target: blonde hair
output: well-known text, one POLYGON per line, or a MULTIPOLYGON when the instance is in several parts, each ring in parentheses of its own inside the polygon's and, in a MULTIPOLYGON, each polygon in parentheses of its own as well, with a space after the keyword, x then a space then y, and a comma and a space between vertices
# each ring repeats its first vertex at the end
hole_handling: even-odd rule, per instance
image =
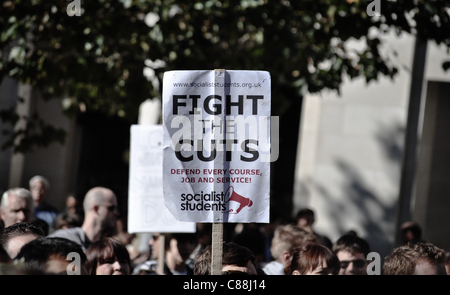
POLYGON ((270 250, 272 255, 275 260, 279 260, 281 257, 283 252, 287 251, 291 253, 306 242, 310 242, 316 244, 318 243, 318 239, 315 235, 304 230, 296 226, 292 225, 281 225, 276 228, 272 241, 270 250))

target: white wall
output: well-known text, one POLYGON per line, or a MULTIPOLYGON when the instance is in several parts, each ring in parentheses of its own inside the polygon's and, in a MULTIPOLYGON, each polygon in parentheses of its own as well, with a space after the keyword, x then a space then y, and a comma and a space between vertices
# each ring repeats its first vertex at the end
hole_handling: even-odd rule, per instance
MULTIPOLYGON (((64 209, 65 205, 65 199, 75 185, 76 170, 78 150, 78 146, 80 141, 75 119, 70 119, 62 114, 61 100, 57 99, 45 101, 38 95, 37 91, 33 91, 30 87, 24 87, 31 92, 24 94, 20 85, 14 80, 9 78, 5 78, 0 87, 0 109, 6 109, 15 108, 17 112, 21 111, 24 114, 31 115, 36 111, 44 121, 58 128, 62 127, 69 133, 65 144, 54 143, 46 148, 36 148, 32 152, 25 154, 13 154, 11 148, 4 151, 0 151, 0 194, 12 187, 20 186, 29 189, 29 178, 39 174, 47 178, 50 182, 51 187, 47 199, 48 202, 59 209, 64 209), (24 103, 17 103, 18 96, 24 96, 28 96, 26 108, 24 110, 24 103)), ((0 146, 9 138, 1 133, 4 130, 12 131, 13 127, 7 124, 0 123, 0 146)))
MULTIPOLYGON (((319 95, 307 95, 304 99, 300 132, 296 177, 294 192, 294 213, 303 207, 312 208, 316 214, 315 230, 320 233, 326 235, 334 242, 347 231, 354 230, 362 237, 368 240, 373 250, 379 252, 383 258, 390 251, 394 241, 396 203, 398 198, 401 166, 401 155, 406 121, 414 44, 414 38, 404 35, 400 38, 391 34, 382 37, 386 41, 382 51, 387 54, 400 71, 393 81, 384 77, 367 85, 364 79, 343 82, 340 96, 332 92, 324 92, 319 95), (397 55, 393 54, 393 50, 397 51, 397 55)), ((349 44, 357 48, 360 44, 349 44)))
POLYGON ((69 118, 62 113, 61 99, 53 99, 45 102, 37 93, 37 91, 33 91, 33 95, 31 109, 31 113, 37 112, 42 119, 47 123, 52 125, 57 128, 62 128, 66 130, 68 134, 65 144, 54 143, 45 148, 35 148, 32 152, 25 154, 25 159, 22 180, 22 186, 28 188, 29 179, 36 175, 41 175, 47 178, 50 183, 50 188, 46 201, 61 211, 65 207, 65 199, 71 192, 75 184, 77 166, 80 140, 80 136, 79 131, 76 127, 75 118, 69 118))

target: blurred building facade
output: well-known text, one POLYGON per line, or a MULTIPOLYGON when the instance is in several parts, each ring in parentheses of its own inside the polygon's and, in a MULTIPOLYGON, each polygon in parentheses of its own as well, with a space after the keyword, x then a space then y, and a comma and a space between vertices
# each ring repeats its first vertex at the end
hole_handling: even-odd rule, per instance
MULTIPOLYGON (((44 101, 33 88, 7 77, 1 81, 0 90, 0 105, 2 109, 16 109, 16 112, 22 116, 30 117, 35 112, 48 123, 65 129, 69 135, 64 145, 53 144, 46 148, 38 148, 27 154, 14 153, 12 148, 0 150, 0 194, 11 187, 22 187, 29 188, 28 182, 34 175, 42 175, 50 181, 50 189, 46 201, 63 210, 65 203, 65 199, 72 191, 76 175, 80 130, 76 128, 76 119, 70 119, 62 114, 61 100, 44 101)), ((14 126, 2 123, 1 132, 14 132, 14 126)), ((8 137, 2 134, 0 138, 0 146, 7 141, 8 137)), ((16 130, 22 127, 26 122, 22 120, 15 126, 16 130)))
MULTIPOLYGON (((47 123, 57 128, 63 128, 68 135, 64 144, 54 143, 46 147, 38 147, 25 154, 13 153, 13 149, 0 150, 0 194, 11 187, 22 187, 29 188, 29 180, 36 175, 42 175, 50 181, 50 189, 46 198, 48 202, 60 210, 64 209, 67 196, 73 195, 81 201, 88 190, 93 187, 99 185, 111 188, 117 195, 121 213, 127 212, 128 175, 129 122, 94 112, 88 112, 71 118, 63 114, 63 109, 60 99, 44 100, 37 91, 28 85, 23 84, 9 78, 5 78, 0 85, 0 105, 2 109, 14 108, 22 116, 29 117, 36 113, 47 123)), ((3 123, 0 131, 13 132, 15 127, 3 123)), ((0 146, 9 138, 4 135, 0 135, 0 146)), ((15 128, 21 128, 25 122, 19 122, 15 128)))
MULTIPOLYGON (((398 227, 403 221, 413 220, 421 224, 425 239, 445 249, 450 248, 450 232, 444 224, 450 221, 450 186, 446 180, 450 175, 450 141, 447 135, 450 128, 449 114, 450 74, 443 71, 442 64, 448 57, 446 49, 430 43, 423 43, 418 46, 413 36, 389 34, 383 36, 384 43, 383 52, 399 68, 399 73, 393 80, 383 77, 378 82, 367 85, 363 78, 344 82, 340 96, 331 92, 305 96, 303 100, 293 199, 293 212, 305 207, 312 208, 316 213, 316 230, 334 241, 341 235, 350 230, 354 230, 371 244, 372 250, 380 253, 383 259, 398 242, 398 227), (406 137, 408 130, 408 117, 418 128, 409 130, 413 135, 417 132, 417 137, 406 137), (412 116, 407 114, 410 106, 416 109, 412 116), (406 147, 411 147, 413 152, 406 153, 406 147), (416 102, 415 106, 409 104, 412 99, 416 102)), ((357 42, 349 42, 356 50, 362 45, 357 42)))

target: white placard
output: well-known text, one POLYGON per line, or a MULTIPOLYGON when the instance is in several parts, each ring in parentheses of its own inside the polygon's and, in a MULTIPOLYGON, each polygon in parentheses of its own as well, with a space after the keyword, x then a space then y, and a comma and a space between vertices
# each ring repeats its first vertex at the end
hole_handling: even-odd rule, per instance
POLYGON ((177 219, 183 221, 220 223, 225 222, 250 222, 269 223, 270 192, 270 122, 271 110, 270 75, 264 71, 232 71, 216 70, 214 71, 171 71, 165 73, 163 88, 163 125, 164 129, 163 152, 163 182, 165 203, 167 207, 177 219))
POLYGON ((177 221, 164 204, 164 200, 162 184, 162 154, 163 130, 162 125, 131 125, 130 154, 129 191, 128 206, 128 230, 130 233, 143 232, 154 232, 169 233, 178 232, 183 233, 196 231, 195 223, 177 221))

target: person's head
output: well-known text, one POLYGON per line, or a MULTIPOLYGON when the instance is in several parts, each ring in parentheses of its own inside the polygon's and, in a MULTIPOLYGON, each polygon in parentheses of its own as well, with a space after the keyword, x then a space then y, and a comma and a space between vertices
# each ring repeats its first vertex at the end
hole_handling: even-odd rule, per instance
POLYGON ((59 214, 56 218, 54 222, 54 226, 55 230, 62 229, 72 228, 76 227, 80 227, 82 224, 82 219, 80 215, 78 214, 67 211, 68 212, 63 212, 59 214))
POLYGON ((260 265, 264 261, 265 253, 265 238, 263 234, 257 229, 248 229, 244 228, 244 230, 236 235, 232 238, 232 242, 250 249, 255 256, 255 264, 260 265))
POLYGON ((359 237, 355 233, 350 233, 344 235, 339 238, 333 246, 333 251, 339 259, 340 263, 340 268, 339 275, 365 275, 367 274, 366 270, 369 263, 367 261, 367 256, 370 252, 370 246, 367 241, 359 237))
POLYGON ((386 258, 383 267, 383 275, 446 275, 446 271, 444 263, 444 250, 441 249, 429 243, 407 243, 409 244, 395 248, 386 258))
POLYGON ((47 193, 50 187, 49 181, 47 179, 42 176, 38 175, 32 177, 29 182, 29 188, 35 205, 37 206, 41 205, 44 201, 47 193))
POLYGON ((47 236, 49 233, 49 229, 50 227, 48 223, 42 219, 38 218, 34 218, 30 223, 42 229, 44 236, 47 236))
POLYGON ((166 240, 159 238, 163 235, 160 233, 152 233, 152 235, 148 242, 148 243, 151 248, 151 258, 154 260, 158 260, 160 251, 161 251, 161 247, 165 247, 162 243, 163 240, 166 240))
POLYGON ((86 275, 87 271, 85 266, 86 260, 86 256, 81 247, 81 246, 74 242, 63 238, 50 238, 38 238, 24 245, 15 259, 19 261, 23 259, 26 269, 31 271, 35 270, 51 274, 69 274, 69 272, 76 274, 86 275))
POLYGON ((113 230, 116 228, 116 222, 119 215, 117 200, 116 196, 110 189, 102 187, 95 187, 86 192, 85 198, 83 202, 83 206, 85 214, 85 222, 92 223, 99 227, 102 232, 105 232, 113 230))
MULTIPOLYGON (((228 243, 224 243, 223 247, 222 270, 223 274, 241 274, 256 275, 257 273, 254 254, 247 248, 236 244, 232 242, 228 243)), ((199 253, 195 259, 194 268, 194 275, 211 275, 211 271, 212 249, 210 244, 204 250, 199 253)))
POLYGON ((408 221, 404 223, 403 223, 400 228, 400 232, 402 244, 405 245, 408 243, 417 243, 422 241, 422 230, 419 224, 413 221, 408 221))
POLYGON ((339 261, 336 255, 328 248, 319 244, 307 244, 294 251, 291 262, 285 269, 285 275, 337 275, 339 271, 340 267, 339 261))
POLYGON ((78 205, 78 201, 73 195, 69 195, 66 199, 66 211, 74 214, 75 213, 80 213, 78 212, 79 210, 78 205))
POLYGON ((32 197, 30 191, 24 188, 12 188, 3 193, 1 201, 1 208, 0 212, 1 218, 4 222, 4 227, 8 227, 16 223, 25 222, 29 222, 32 220, 34 213, 34 207, 32 197))
POLYGON ((26 244, 37 238, 45 236, 43 230, 35 225, 30 223, 22 222, 24 223, 17 223, 3 229, 0 233, 0 244, 5 250, 8 254, 10 258, 14 259, 17 255, 22 247, 26 244))
POLYGON ((122 243, 112 238, 104 238, 90 245, 86 252, 87 259, 86 266, 89 275, 131 275, 131 262, 128 250, 122 243))
POLYGON ((180 263, 186 261, 194 250, 197 245, 197 238, 196 234, 190 233, 178 233, 174 234, 165 234, 165 243, 166 257, 169 257, 180 263))
POLYGON ((285 266, 289 264, 292 257, 292 252, 299 247, 305 243, 318 243, 317 237, 313 234, 302 229, 296 226, 290 225, 281 225, 276 228, 271 242, 271 246, 270 250, 273 258, 277 261, 285 266))
POLYGON ((299 210, 296 216, 297 227, 298 226, 302 228, 306 228, 311 229, 315 221, 315 215, 313 210, 306 208, 299 210))

